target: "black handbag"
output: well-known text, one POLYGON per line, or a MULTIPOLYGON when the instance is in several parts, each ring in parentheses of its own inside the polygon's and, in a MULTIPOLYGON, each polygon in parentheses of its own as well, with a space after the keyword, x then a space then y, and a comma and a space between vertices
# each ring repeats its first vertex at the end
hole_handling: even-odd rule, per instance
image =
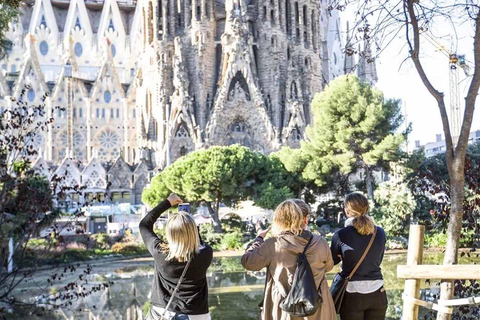
POLYGON ((348 277, 341 276, 341 273, 337 273, 334 279, 330 288, 331 293, 335 306, 336 313, 339 314, 349 280, 351 279, 365 258, 371 247, 376 236, 377 228, 375 228, 369 243, 364 252, 362 256, 358 261, 348 277))
POLYGON ((323 302, 322 298, 318 291, 318 289, 315 284, 315 280, 309 263, 305 254, 313 238, 313 234, 309 240, 302 253, 298 256, 296 268, 291 289, 284 301, 280 304, 280 308, 291 316, 298 317, 306 317, 315 314, 321 306, 323 302))

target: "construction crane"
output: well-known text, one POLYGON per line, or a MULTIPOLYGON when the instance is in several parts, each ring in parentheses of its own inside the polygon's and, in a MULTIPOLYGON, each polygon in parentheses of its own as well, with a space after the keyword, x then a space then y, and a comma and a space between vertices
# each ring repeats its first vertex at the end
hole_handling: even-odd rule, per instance
POLYGON ((449 121, 451 133, 453 141, 453 147, 456 147, 460 133, 462 121, 461 111, 462 109, 460 95, 461 97, 460 86, 460 68, 464 71, 465 75, 469 77, 469 71, 470 69, 463 54, 459 54, 452 52, 454 50, 449 50, 435 39, 435 38, 426 31, 421 33, 424 37, 449 59, 449 93, 450 97, 449 114, 449 121))

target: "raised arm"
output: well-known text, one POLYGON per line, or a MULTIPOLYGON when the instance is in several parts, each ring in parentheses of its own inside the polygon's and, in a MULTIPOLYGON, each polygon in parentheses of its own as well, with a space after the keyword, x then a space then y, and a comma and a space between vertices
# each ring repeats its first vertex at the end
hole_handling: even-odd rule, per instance
POLYGON ((182 202, 180 198, 176 195, 172 194, 166 199, 159 204, 146 215, 140 222, 139 227, 140 233, 145 244, 150 253, 153 254, 156 250, 157 245, 162 241, 156 234, 153 230, 154 225, 159 216, 171 207, 182 202))
POLYGON ((266 230, 260 230, 257 237, 248 245, 246 251, 242 257, 241 262, 243 267, 248 270, 253 271, 258 271, 269 265, 274 251, 271 247, 272 244, 270 239, 264 242, 265 235, 269 232, 270 228, 266 230))

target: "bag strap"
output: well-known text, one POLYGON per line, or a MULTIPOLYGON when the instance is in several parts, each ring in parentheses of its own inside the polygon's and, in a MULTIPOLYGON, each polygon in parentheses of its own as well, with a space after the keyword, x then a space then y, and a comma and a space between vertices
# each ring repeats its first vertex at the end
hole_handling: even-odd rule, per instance
POLYGON ((374 231, 370 240, 370 241, 363 254, 348 277, 349 281, 353 276, 354 274, 357 270, 365 258, 369 251, 373 243, 376 236, 377 228, 378 227, 374 227, 374 231))
POLYGON ((192 259, 190 259, 187 263, 177 284, 166 306, 162 315, 162 317, 164 317, 169 307, 172 302, 175 295, 177 293, 180 286, 183 281, 190 264, 192 259))
POLYGON ((313 234, 308 241, 304 249, 302 254, 305 255, 306 252, 308 248, 312 241, 313 237, 313 234))

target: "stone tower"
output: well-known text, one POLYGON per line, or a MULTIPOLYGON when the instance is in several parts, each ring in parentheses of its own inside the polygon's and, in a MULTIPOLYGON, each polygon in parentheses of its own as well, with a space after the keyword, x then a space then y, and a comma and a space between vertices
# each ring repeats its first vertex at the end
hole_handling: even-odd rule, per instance
POLYGON ((206 0, 140 0, 137 4, 142 10, 142 29, 143 39, 138 60, 135 84, 137 95, 136 102, 140 115, 137 119, 139 143, 156 164, 162 166, 191 151, 213 145, 227 145, 238 143, 265 153, 277 150, 282 145, 298 146, 306 127, 311 122, 310 105, 314 93, 322 90, 321 33, 319 25, 319 3, 302 0, 228 0, 224 1, 206 0))

